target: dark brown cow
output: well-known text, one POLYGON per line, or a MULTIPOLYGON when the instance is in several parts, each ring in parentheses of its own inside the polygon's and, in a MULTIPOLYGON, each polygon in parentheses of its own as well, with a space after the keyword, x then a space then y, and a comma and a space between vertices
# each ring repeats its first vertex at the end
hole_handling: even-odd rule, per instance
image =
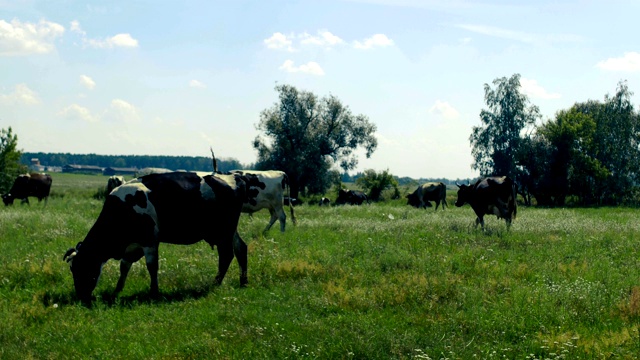
POLYGON ((446 185, 441 182, 429 182, 419 186, 413 193, 406 196, 408 200, 406 204, 421 208, 431 207, 432 206, 429 201, 436 201, 436 206, 435 208, 436 212, 442 201, 442 211, 448 205, 446 201, 446 185))
POLYGON ((236 232, 242 206, 246 197, 246 182, 244 177, 239 175, 205 175, 189 172, 174 172, 148 175, 135 179, 116 188, 108 195, 98 218, 83 241, 67 251, 64 257, 70 264, 77 296, 84 301, 89 301, 96 285, 103 265, 110 259, 120 259, 120 277, 115 290, 116 295, 124 287, 125 281, 132 264, 144 256, 151 279, 150 293, 154 295, 158 294, 158 243, 166 243, 188 245, 204 240, 218 250, 218 271, 214 282, 219 285, 224 277, 235 254, 241 270, 240 285, 247 284, 247 246, 236 232))
POLYGON ((40 203, 44 198, 46 206, 49 197, 52 180, 51 175, 45 174, 32 173, 30 174, 26 174, 20 175, 16 178, 12 187, 8 193, 2 196, 5 206, 12 205, 15 199, 22 199, 21 203, 29 203, 28 196, 37 197, 40 203))
POLYGON ((369 203, 367 195, 363 192, 358 190, 354 190, 340 189, 338 196, 335 202, 336 205, 342 205, 346 204, 353 205, 360 205, 365 202, 369 203))
POLYGON ((459 187, 458 194, 458 198, 455 204, 458 207, 462 207, 465 203, 469 203, 477 216, 476 225, 481 224, 484 230, 484 215, 489 214, 495 215, 499 218, 504 218, 509 229, 512 219, 516 218, 517 213, 516 192, 516 184, 512 179, 506 176, 500 177, 489 177, 478 180, 475 184, 463 185, 455 184, 459 187))

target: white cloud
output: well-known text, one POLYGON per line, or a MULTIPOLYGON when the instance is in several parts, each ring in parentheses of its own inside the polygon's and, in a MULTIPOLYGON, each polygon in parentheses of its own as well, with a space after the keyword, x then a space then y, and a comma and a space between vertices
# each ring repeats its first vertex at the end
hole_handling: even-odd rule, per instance
POLYGON ((489 36, 533 44, 537 43, 540 44, 544 43, 567 42, 578 42, 583 40, 582 36, 570 34, 550 34, 544 35, 515 31, 491 26, 467 24, 460 24, 455 26, 475 33, 489 36))
POLYGON ((119 99, 114 99, 111 103, 108 113, 111 116, 116 120, 127 122, 135 122, 141 119, 140 118, 137 108, 133 105, 123 100, 119 99))
POLYGON ((293 60, 286 60, 283 64, 279 69, 290 73, 294 73, 298 72, 321 76, 325 74, 323 70, 318 63, 311 61, 306 64, 301 65, 297 67, 295 66, 293 60))
POLYGON ((119 34, 112 37, 107 38, 103 40, 95 39, 85 39, 85 43, 89 46, 95 48, 105 48, 124 47, 128 47, 133 48, 138 47, 138 41, 131 36, 131 35, 127 33, 119 34))
POLYGON ((61 37, 64 33, 64 27, 59 24, 42 20, 38 23, 24 23, 14 19, 9 23, 0 19, 0 56, 18 56, 36 54, 44 54, 52 52, 55 48, 54 41, 57 37, 61 37))
POLYGON ((270 49, 294 51, 292 47, 292 40, 285 35, 279 32, 275 32, 270 38, 264 40, 265 45, 270 49))
POLYGON ((26 84, 17 84, 15 88, 14 92, 7 94, 0 94, 0 104, 17 104, 32 105, 40 103, 37 95, 35 92, 28 88, 26 84))
POLYGON ((203 83, 197 80, 194 79, 189 82, 189 86, 195 88, 206 88, 206 85, 203 83))
POLYGON ((315 45, 329 48, 338 45, 346 43, 339 37, 326 30, 318 31, 318 36, 313 36, 305 32, 299 36, 301 39, 301 44, 308 45, 315 45))
POLYGON ((57 114, 64 118, 71 120, 79 120, 91 123, 95 123, 99 121, 99 117, 95 116, 91 114, 90 110, 77 104, 73 104, 66 107, 57 114))
POLYGON ((83 36, 86 35, 86 32, 82 30, 82 29, 78 21, 76 20, 72 20, 74 21, 71 21, 70 31, 74 33, 77 33, 83 35, 83 36))
POLYGON ((459 112, 452 106, 447 102, 439 100, 436 100, 436 103, 429 109, 429 113, 434 114, 441 116, 445 119, 450 120, 456 120, 459 116, 459 112))
POLYGON ((545 99, 556 99, 561 98, 561 94, 557 93, 550 93, 545 90, 542 86, 538 84, 536 80, 521 78, 520 83, 523 93, 532 97, 532 98, 545 99))
POLYGON ((632 72, 636 72, 640 71, 640 53, 634 52, 626 52, 623 57, 614 58, 610 58, 606 60, 598 62, 595 66, 603 70, 614 71, 632 72))
POLYGON ((370 49, 376 47, 385 47, 394 45, 394 42, 385 35, 383 34, 376 34, 371 37, 364 40, 363 42, 357 41, 354 42, 354 47, 358 49, 370 49))
POLYGON ((86 88, 90 90, 92 90, 95 86, 96 85, 93 79, 90 77, 86 75, 80 75, 80 84, 86 88))

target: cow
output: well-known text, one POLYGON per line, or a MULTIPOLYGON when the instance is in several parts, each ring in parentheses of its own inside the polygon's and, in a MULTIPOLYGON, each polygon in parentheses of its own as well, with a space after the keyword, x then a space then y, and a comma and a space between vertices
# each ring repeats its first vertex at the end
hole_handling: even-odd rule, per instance
POLYGON ((213 247, 218 246, 218 272, 214 279, 216 284, 221 283, 235 254, 241 270, 240 279, 241 286, 247 285, 247 247, 238 234, 237 227, 247 188, 245 178, 239 175, 201 174, 190 172, 172 172, 160 174, 152 174, 134 179, 116 188, 108 195, 97 219, 84 239, 65 253, 63 259, 70 263, 76 295, 84 302, 90 301, 91 295, 97 284, 103 265, 110 259, 120 260, 120 276, 113 295, 117 294, 123 289, 130 266, 144 256, 151 281, 150 292, 152 296, 158 295, 158 247, 160 243, 188 245, 204 240, 213 247))
POLYGON ((437 210, 442 201, 442 211, 448 205, 446 201, 446 185, 441 182, 428 182, 421 185, 412 193, 407 195, 407 205, 411 205, 415 207, 421 208, 432 207, 430 201, 435 201, 436 205, 435 210, 437 210))
POLYGON ((15 199, 21 199, 22 204, 26 203, 29 204, 28 196, 37 197, 40 203, 44 198, 45 205, 47 204, 52 182, 52 177, 48 174, 31 173, 29 174, 23 174, 18 176, 15 180, 9 192, 2 197, 5 206, 12 205, 15 199))
POLYGON ((108 178, 107 187, 107 194, 111 193, 112 190, 126 182, 125 181, 123 176, 119 176, 113 175, 108 178))
POLYGON ((331 200, 329 198, 323 197, 322 197, 319 202, 319 206, 329 206, 331 204, 331 200))
POLYGON ((484 222, 483 218, 485 214, 496 215, 499 219, 504 218, 509 229, 513 219, 515 219, 517 214, 516 191, 516 184, 512 179, 506 176, 499 177, 489 177, 478 180, 475 184, 463 185, 455 184, 459 187, 458 196, 455 206, 460 207, 467 203, 471 205, 477 217, 476 222, 476 226, 480 223, 484 230, 484 222))
MULTIPOLYGON (((289 188, 289 180, 287 175, 284 171, 272 170, 261 171, 255 170, 231 170, 229 174, 238 174, 246 177, 248 182, 247 188, 248 192, 246 200, 242 208, 243 213, 252 214, 262 209, 268 209, 271 215, 270 221, 264 230, 265 232, 269 230, 278 218, 281 232, 285 231, 286 214, 283 208, 284 200, 284 190, 289 188)), ((288 204, 293 224, 297 223, 295 216, 292 201, 288 204)))
POLYGON ((351 205, 360 205, 364 202, 370 203, 367 196, 364 192, 358 190, 354 190, 340 189, 338 196, 335 203, 338 205, 350 204, 351 205))

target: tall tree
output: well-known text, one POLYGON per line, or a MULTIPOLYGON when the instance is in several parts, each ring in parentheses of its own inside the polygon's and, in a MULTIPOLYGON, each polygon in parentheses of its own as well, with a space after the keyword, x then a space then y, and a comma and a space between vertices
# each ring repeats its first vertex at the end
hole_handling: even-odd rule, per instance
POLYGON ((11 126, 7 129, 0 129, 0 192, 5 193, 10 190, 11 187, 16 176, 26 171, 26 167, 20 164, 21 151, 17 149, 18 142, 18 138, 16 134, 13 134, 11 126))
POLYGON ((344 171, 355 169, 358 159, 354 152, 359 147, 364 148, 366 156, 370 157, 377 147, 377 141, 374 135, 377 127, 364 115, 354 115, 349 108, 333 95, 319 99, 315 94, 307 91, 300 91, 291 85, 277 85, 275 89, 279 95, 279 102, 272 107, 262 111, 256 128, 264 133, 255 138, 253 145, 258 152, 257 167, 261 169, 276 169, 284 171, 289 175, 292 197, 297 197, 300 191, 312 193, 324 193, 331 184, 329 169, 337 163, 344 171))
POLYGON ((483 126, 473 127, 470 139, 474 161, 472 168, 480 171, 481 176, 496 175, 508 175, 514 177, 518 176, 516 161, 516 156, 521 150, 523 143, 521 132, 528 126, 534 125, 537 119, 541 117, 538 107, 534 105, 529 105, 528 97, 520 92, 520 74, 515 74, 510 78, 498 78, 493 81, 495 89, 491 88, 488 84, 484 84, 485 100, 489 110, 483 109, 479 115, 483 126))

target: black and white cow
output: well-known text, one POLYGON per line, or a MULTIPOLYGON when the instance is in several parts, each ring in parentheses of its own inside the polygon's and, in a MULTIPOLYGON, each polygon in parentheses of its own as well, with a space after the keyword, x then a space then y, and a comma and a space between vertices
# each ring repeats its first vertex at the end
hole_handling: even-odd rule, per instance
POLYGON ((125 181, 123 176, 121 176, 113 175, 108 178, 107 187, 107 194, 111 193, 112 190, 126 182, 125 181))
POLYGON ((25 203, 29 204, 28 197, 37 197, 39 202, 44 199, 46 205, 49 197, 52 181, 52 177, 48 174, 29 173, 31 174, 24 174, 20 175, 15 179, 11 189, 10 189, 9 193, 3 195, 2 198, 5 206, 12 205, 15 199, 20 199, 23 205, 25 203))
POLYGON ((88 301, 97 284, 103 265, 110 259, 120 259, 120 277, 115 290, 116 294, 122 290, 131 265, 144 256, 151 279, 150 291, 153 296, 158 294, 158 245, 162 243, 189 245, 204 240, 213 247, 217 245, 219 260, 215 283, 221 283, 235 254, 241 270, 240 281, 241 285, 247 284, 247 246, 236 232, 241 209, 246 197, 246 181, 241 175, 205 175, 189 172, 173 172, 148 175, 135 179, 116 188, 107 197, 100 214, 84 240, 68 250, 64 257, 70 264, 77 296, 84 301, 88 301))
MULTIPOLYGON (((289 182, 287 174, 283 171, 273 170, 262 171, 254 170, 234 170, 229 173, 244 175, 248 181, 248 193, 246 201, 241 212, 251 214, 267 207, 271 215, 270 221, 264 231, 268 231, 278 218, 281 231, 285 231, 286 214, 283 208, 284 198, 284 190, 288 188, 289 182)), ((288 204, 293 223, 296 224, 296 219, 294 213, 293 205, 290 201, 288 204)))
POLYGON ((329 206, 331 204, 331 200, 330 199, 326 197, 322 197, 319 202, 319 206, 329 206))

